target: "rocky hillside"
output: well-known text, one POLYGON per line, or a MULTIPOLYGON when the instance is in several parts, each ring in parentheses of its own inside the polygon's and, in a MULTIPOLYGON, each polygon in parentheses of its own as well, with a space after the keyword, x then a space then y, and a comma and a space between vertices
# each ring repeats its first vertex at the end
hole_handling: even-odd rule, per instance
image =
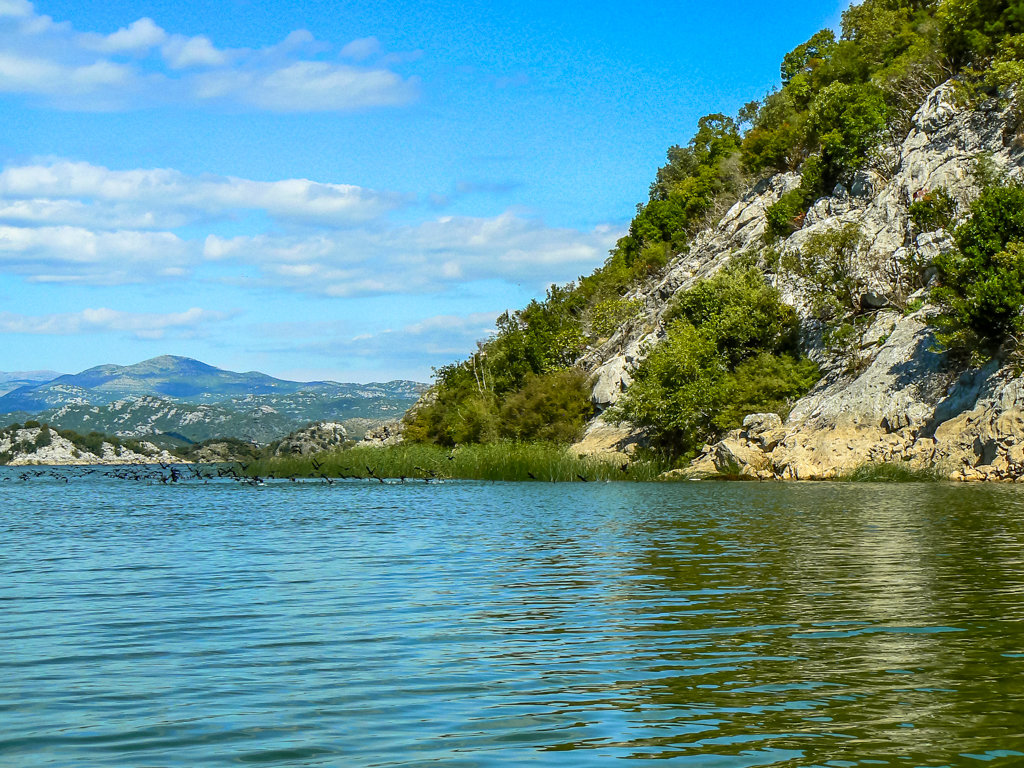
POLYGON ((54 371, 20 371, 16 372, 0 372, 0 397, 19 388, 36 386, 53 380, 62 374, 54 371))
POLYGON ((37 465, 111 465, 168 463, 180 460, 150 443, 127 443, 97 435, 84 436, 68 432, 59 433, 47 426, 31 422, 26 425, 13 425, 0 431, 0 465, 20 466, 37 465))
MULTIPOLYGON (((932 467, 955 479, 1018 479, 1024 477, 1024 388, 1015 363, 992 362, 972 369, 937 350, 930 294, 909 276, 907 264, 928 264, 955 245, 947 229, 920 230, 911 223, 910 205, 935 190, 945 189, 957 204, 960 221, 978 192, 974 170, 979 157, 990 158, 994 171, 1004 171, 1010 181, 1024 179, 1024 141, 1018 133, 1019 120, 1013 109, 995 100, 963 107, 952 82, 935 89, 914 117, 908 137, 889 152, 886 171, 861 171, 812 204, 799 229, 771 248, 777 265, 805 250, 813 237, 854 224, 862 235, 864 245, 848 268, 860 289, 856 301, 862 323, 853 353, 837 355, 822 343, 821 323, 812 308, 806 280, 766 260, 767 210, 801 182, 797 174, 778 174, 761 183, 728 211, 717 225, 701 233, 686 254, 672 262, 657 280, 638 286, 627 298, 642 305, 643 312, 579 361, 591 379, 593 401, 601 412, 621 400, 639 364, 666 332, 665 313, 673 297, 739 259, 755 260, 801 317, 806 351, 822 365, 825 375, 818 385, 794 406, 784 424, 778 417, 753 417, 718 444, 707 447, 693 467, 698 472, 732 469, 767 478, 806 479, 834 477, 866 463, 899 461, 915 467, 932 467)), ((644 433, 597 418, 576 450, 618 453, 643 440, 644 433)), ((925 270, 924 283, 935 278, 925 270)))
POLYGON ((96 431, 128 438, 168 435, 181 441, 199 442, 215 437, 230 437, 265 444, 307 423, 325 420, 351 422, 355 433, 362 434, 368 424, 378 424, 400 416, 418 397, 424 386, 408 380, 369 384, 345 384, 333 382, 290 382, 258 373, 227 372, 188 358, 164 356, 131 366, 102 366, 40 382, 30 382, 0 397, 0 423, 32 419, 84 433, 96 431))

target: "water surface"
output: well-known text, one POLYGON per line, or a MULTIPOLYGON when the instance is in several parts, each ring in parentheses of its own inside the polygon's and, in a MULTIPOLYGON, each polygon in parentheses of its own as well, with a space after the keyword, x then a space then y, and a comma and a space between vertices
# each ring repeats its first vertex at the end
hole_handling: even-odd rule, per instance
POLYGON ((8 468, 0 476, 0 766, 280 766, 583 767, 666 758, 670 765, 707 767, 1024 765, 1024 491, 1014 487, 818 484, 485 484, 282 483, 253 487, 231 483, 148 484, 101 477, 20 477, 8 468))

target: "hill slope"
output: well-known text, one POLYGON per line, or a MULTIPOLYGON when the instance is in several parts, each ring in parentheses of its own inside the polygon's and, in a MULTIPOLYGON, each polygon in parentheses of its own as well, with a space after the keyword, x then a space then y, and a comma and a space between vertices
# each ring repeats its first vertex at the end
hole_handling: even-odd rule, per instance
POLYGON ((411 381, 363 384, 349 384, 326 381, 308 382, 285 381, 257 372, 240 373, 225 371, 187 357, 162 356, 130 366, 104 365, 39 383, 33 381, 0 397, 0 412, 13 421, 32 417, 40 421, 80 432, 96 431, 135 438, 170 432, 193 443, 215 437, 233 437, 263 443, 280 437, 309 422, 359 420, 377 423, 399 417, 417 398, 425 386, 411 381))

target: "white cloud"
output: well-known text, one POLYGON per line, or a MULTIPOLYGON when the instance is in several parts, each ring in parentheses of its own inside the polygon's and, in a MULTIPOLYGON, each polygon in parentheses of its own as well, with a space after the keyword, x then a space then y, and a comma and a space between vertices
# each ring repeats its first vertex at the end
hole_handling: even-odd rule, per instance
POLYGON ((380 41, 375 36, 354 40, 343 47, 340 52, 341 57, 350 59, 356 61, 363 61, 379 53, 382 49, 380 41))
POLYGON ((172 233, 131 231, 97 232, 77 227, 39 227, 35 228, 0 226, 0 271, 21 275, 34 282, 86 283, 107 285, 148 282, 180 276, 184 267, 193 265, 197 260, 196 248, 172 233))
POLYGON ((0 17, 14 17, 19 18, 31 16, 34 10, 32 4, 26 0, 0 0, 0 17))
POLYGON ((397 74, 383 69, 366 70, 328 64, 323 62, 304 61, 294 63, 250 80, 247 87, 237 89, 238 100, 267 110, 283 112, 310 111, 336 111, 406 104, 414 99, 419 86, 416 79, 404 80, 397 74))
POLYGON ((399 197, 351 185, 321 183, 299 178, 268 182, 220 176, 191 176, 169 169, 145 169, 117 171, 83 162, 56 161, 46 164, 9 167, 0 172, 0 221, 82 225, 102 229, 137 228, 141 229, 170 228, 240 210, 261 210, 277 220, 320 224, 324 226, 347 226, 376 218, 400 204, 399 197))
POLYGON ((207 264, 220 280, 273 287, 309 294, 336 297, 446 292, 461 282, 503 281, 541 290, 552 282, 567 282, 600 266, 619 234, 606 227, 586 231, 546 226, 542 221, 507 212, 493 217, 448 216, 412 224, 395 225, 384 216, 403 202, 400 197, 352 186, 293 179, 267 182, 220 176, 190 176, 172 169, 113 170, 83 162, 58 160, 0 170, 0 271, 37 281, 112 284, 150 282, 194 275, 207 264), (266 225, 239 235, 225 236, 211 229, 214 222, 229 222, 233 229, 253 226, 239 212, 262 212, 280 227, 268 230, 266 225))
POLYGON ((224 65, 228 62, 229 58, 226 52, 216 49, 209 38, 201 35, 189 38, 175 34, 162 48, 162 53, 169 66, 173 69, 182 69, 194 67, 216 67, 224 65))
POLYGON ((162 44, 167 38, 167 33, 151 19, 147 17, 138 20, 129 25, 109 35, 104 36, 91 33, 82 34, 79 39, 83 47, 105 53, 115 54, 120 53, 142 53, 162 44))
MULTIPOLYGON (((0 92, 24 94, 64 109, 89 110, 122 110, 142 107, 216 104, 281 112, 340 111, 406 104, 417 97, 418 80, 401 76, 383 65, 367 68, 330 61, 331 46, 317 43, 309 31, 300 29, 289 33, 281 43, 260 49, 219 49, 207 35, 188 36, 168 33, 151 18, 141 18, 109 34, 75 30, 68 22, 56 23, 50 17, 37 14, 31 4, 17 0, 0 0, 0 92)), ((357 41, 345 46, 356 53, 369 55, 371 43, 357 41)))
POLYGON ((11 334, 62 335, 102 332, 121 332, 143 339, 161 339, 171 332, 193 335, 209 324, 225 321, 232 316, 228 313, 193 308, 177 313, 133 313, 104 308, 87 309, 74 313, 61 313, 31 316, 0 311, 0 333, 11 334))
POLYGON ((320 233, 306 236, 262 235, 227 238, 210 235, 204 245, 204 257, 213 260, 243 261, 259 265, 265 277, 276 285, 303 292, 340 297, 362 295, 435 292, 460 281, 503 280, 541 289, 552 282, 567 282, 600 266, 619 234, 602 227, 590 232, 546 227, 542 222, 506 214, 494 218, 448 217, 409 226, 320 233))

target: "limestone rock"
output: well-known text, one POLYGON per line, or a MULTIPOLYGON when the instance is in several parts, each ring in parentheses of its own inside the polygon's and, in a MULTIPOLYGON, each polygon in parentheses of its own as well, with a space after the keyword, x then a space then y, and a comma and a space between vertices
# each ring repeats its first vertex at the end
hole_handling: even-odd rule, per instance
MULTIPOLYGON (((825 347, 803 284, 789 273, 769 276, 785 300, 795 307, 803 323, 805 351, 821 364, 826 375, 810 394, 795 403, 785 424, 756 415, 745 422, 744 429, 704 451, 690 470, 708 473, 739 465, 744 472, 794 479, 832 478, 868 462, 900 461, 914 467, 938 467, 961 480, 1024 478, 1024 389, 1012 369, 994 363, 981 370, 959 371, 938 349, 929 321, 935 310, 927 306, 907 314, 894 308, 906 306, 907 293, 926 300, 926 288, 936 277, 934 270, 916 283, 920 268, 955 246, 948 231, 914 233, 908 207, 922 195, 943 186, 964 211, 976 194, 972 172, 975 156, 985 153, 1012 178, 1024 178, 1024 152, 1003 140, 1012 121, 1007 108, 992 101, 970 110, 957 105, 952 84, 937 87, 914 115, 908 137, 876 169, 864 169, 814 203, 799 230, 779 244, 783 252, 798 253, 812 237, 852 223, 864 235, 864 248, 851 269, 860 286, 860 310, 874 319, 853 355, 845 360, 825 347)), ((761 182, 724 214, 717 224, 697 234, 687 251, 673 259, 659 277, 634 288, 627 297, 644 306, 643 316, 578 361, 591 378, 593 401, 600 411, 619 400, 631 383, 633 372, 665 332, 664 315, 672 297, 722 269, 737 257, 757 257, 763 252, 767 209, 801 182, 799 174, 786 172, 761 182)), ((587 439, 614 454, 618 440, 595 423, 587 439)))
POLYGON ((620 462, 627 462, 631 460, 638 447, 646 445, 646 436, 644 431, 634 428, 627 424, 614 424, 607 421, 602 417, 598 417, 589 425, 582 438, 568 449, 576 455, 595 457, 620 462))
POLYGON ((363 439, 362 444, 367 446, 382 447, 401 444, 404 440, 404 422, 400 420, 385 423, 367 432, 363 439))

